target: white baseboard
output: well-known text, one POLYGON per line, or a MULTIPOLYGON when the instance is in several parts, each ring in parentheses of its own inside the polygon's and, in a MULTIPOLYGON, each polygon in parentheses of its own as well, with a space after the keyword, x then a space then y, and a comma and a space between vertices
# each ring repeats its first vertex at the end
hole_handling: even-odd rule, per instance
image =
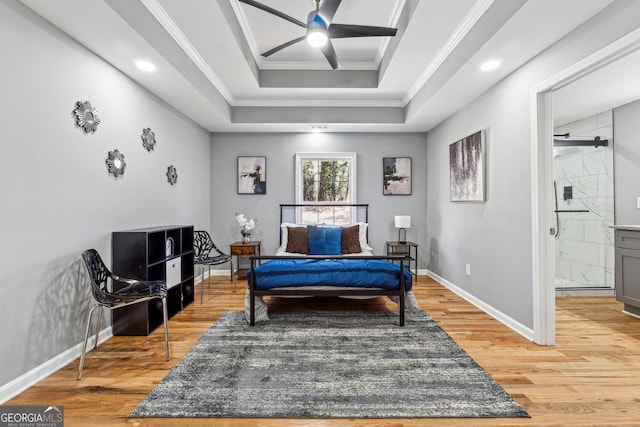
MULTIPOLYGON (((211 276, 225 276, 230 277, 230 271, 227 267, 227 269, 212 269, 211 272, 211 276)), ((208 277, 208 271, 205 271, 203 275, 200 276, 208 277)))
POLYGON ((498 321, 530 341, 534 341, 534 336, 533 329, 522 324, 514 319, 482 301, 460 288, 429 270, 425 270, 426 275, 427 275, 459 296, 486 313, 498 321))
POLYGON ((640 319, 640 315, 631 312, 626 310, 622 310, 622 313, 630 316, 633 317, 640 319))
MULTIPOLYGON (((6 384, 0 387, 0 405, 6 402, 39 382, 80 357, 82 350, 82 342, 61 353, 6 384)), ((102 330, 99 335, 99 343, 102 343, 113 336, 111 326, 102 330)), ((87 346, 88 351, 93 348, 95 340, 95 334, 89 337, 87 346)))

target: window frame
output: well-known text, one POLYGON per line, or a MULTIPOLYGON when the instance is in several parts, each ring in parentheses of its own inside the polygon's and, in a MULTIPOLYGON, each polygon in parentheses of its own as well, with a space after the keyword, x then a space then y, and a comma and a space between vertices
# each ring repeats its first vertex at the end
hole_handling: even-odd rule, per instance
MULTIPOLYGON (((339 204, 349 205, 357 203, 356 183, 357 171, 357 153, 353 152, 300 152, 295 154, 295 204, 308 204, 318 206, 325 204, 330 205, 341 205, 339 204), (303 200, 304 181, 302 163, 309 160, 326 161, 347 161, 349 164, 349 178, 348 182, 349 188, 348 196, 347 200, 339 202, 335 201, 321 202, 307 202, 303 200)), ((302 224, 302 210, 299 210, 296 215, 296 221, 302 224)), ((352 211, 350 215, 352 219, 354 215, 352 211)))
POLYGON ((357 153, 353 152, 307 152, 295 154, 295 203, 300 204, 311 203, 319 205, 324 204, 353 204, 357 203, 356 186, 356 177, 357 171, 356 167, 357 153), (348 161, 350 166, 349 177, 349 195, 348 200, 341 202, 332 201, 328 202, 305 202, 303 199, 303 174, 302 163, 309 160, 328 161, 348 161))

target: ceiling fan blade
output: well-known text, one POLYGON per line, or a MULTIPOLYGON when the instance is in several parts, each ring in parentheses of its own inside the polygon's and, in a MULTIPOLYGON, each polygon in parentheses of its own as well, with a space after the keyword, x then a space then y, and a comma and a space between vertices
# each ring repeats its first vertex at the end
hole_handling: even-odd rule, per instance
POLYGON ((397 32, 397 28, 382 27, 374 26, 353 25, 337 24, 331 24, 328 29, 329 38, 339 38, 362 37, 389 36, 395 36, 397 32))
POLYGON ((253 0, 239 0, 239 2, 247 4, 279 17, 301 27, 306 28, 306 24, 296 19, 277 10, 265 5, 253 0))
POLYGON ((327 24, 331 23, 338 7, 340 6, 341 0, 325 0, 317 13, 324 19, 327 24))
POLYGON ((260 56, 267 57, 283 49, 301 41, 307 38, 305 34, 304 36, 297 38, 280 45, 269 50, 261 54, 262 55, 260 56))
POLYGON ((336 52, 330 40, 328 40, 326 44, 320 48, 325 57, 330 64, 333 69, 337 69, 340 65, 337 56, 336 52))

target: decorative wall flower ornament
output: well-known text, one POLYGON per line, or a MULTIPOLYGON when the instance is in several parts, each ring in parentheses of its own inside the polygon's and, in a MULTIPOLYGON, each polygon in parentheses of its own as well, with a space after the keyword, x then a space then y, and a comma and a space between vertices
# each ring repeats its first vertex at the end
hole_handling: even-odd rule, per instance
POLYGON ((172 165, 171 164, 168 168, 166 175, 169 183, 172 185, 176 184, 177 180, 178 177, 176 168, 172 165))
POLYGON ((109 173, 114 175, 116 178, 120 175, 124 174, 126 165, 123 154, 119 152, 116 148, 114 151, 109 151, 108 156, 105 162, 109 173))
POLYGON ((85 134, 94 133, 97 131, 97 127, 100 122, 100 120, 97 114, 97 110, 91 105, 90 101, 83 101, 85 102, 77 101, 72 114, 75 118, 75 122, 76 126, 82 129, 85 134))
POLYGON ((155 134, 154 133, 150 128, 145 128, 147 129, 143 129, 143 132, 141 136, 144 148, 148 151, 149 151, 153 150, 156 144, 155 134))

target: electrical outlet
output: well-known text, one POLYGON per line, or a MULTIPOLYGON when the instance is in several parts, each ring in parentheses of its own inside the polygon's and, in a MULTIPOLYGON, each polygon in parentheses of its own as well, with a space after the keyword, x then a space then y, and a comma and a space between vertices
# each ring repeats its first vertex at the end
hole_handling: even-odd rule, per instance
POLYGON ((469 276, 471 275, 471 266, 470 264, 466 264, 465 269, 466 275, 469 276))

